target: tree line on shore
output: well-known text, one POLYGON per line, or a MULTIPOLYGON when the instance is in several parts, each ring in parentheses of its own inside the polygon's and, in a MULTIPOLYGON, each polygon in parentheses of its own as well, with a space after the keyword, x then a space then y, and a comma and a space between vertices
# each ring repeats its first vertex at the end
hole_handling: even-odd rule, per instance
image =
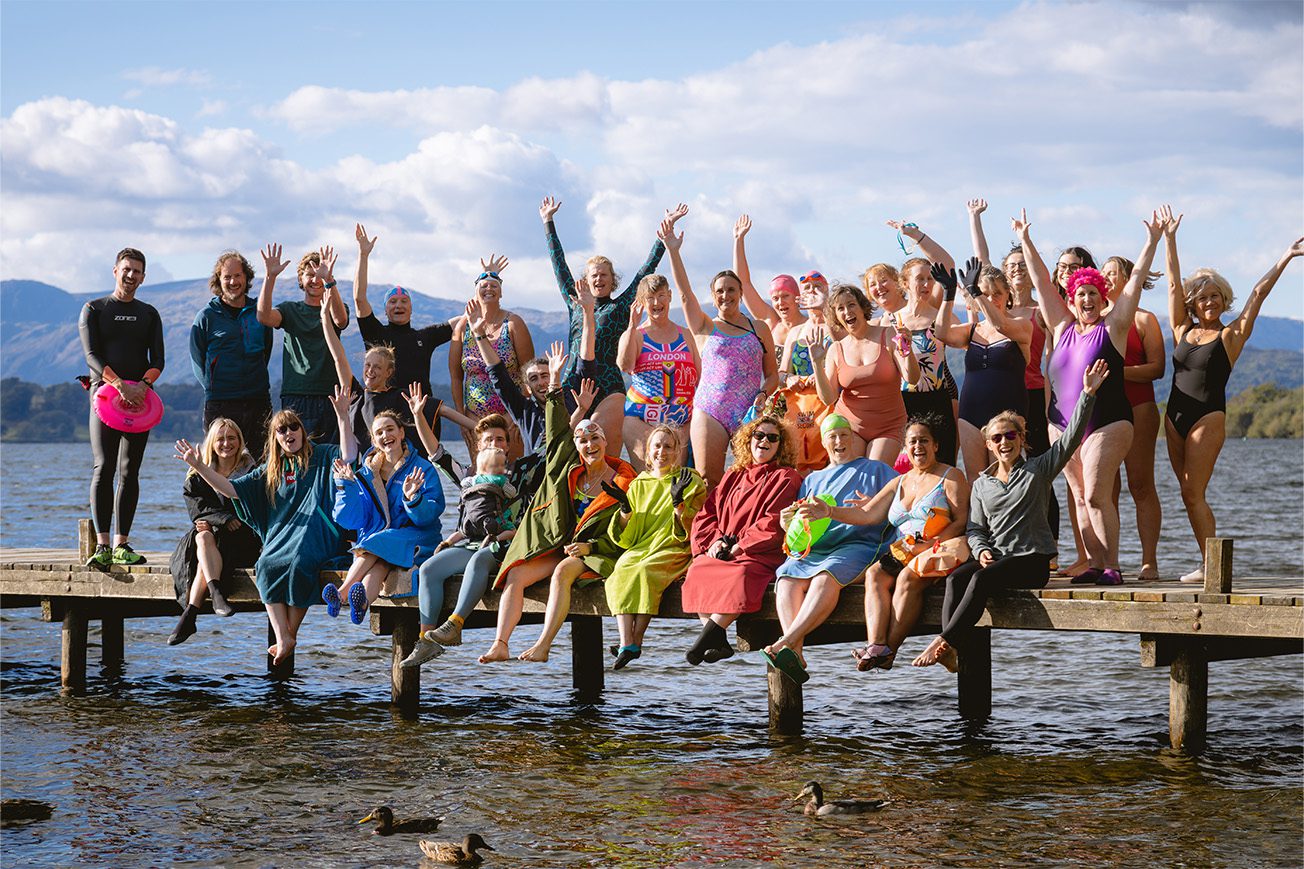
MULTIPOLYGON (((0 442, 84 442, 88 440, 88 399, 86 391, 76 382, 43 386, 16 378, 4 378, 0 383, 0 442)), ((1304 387, 1285 389, 1273 383, 1262 383, 1229 398, 1227 410, 1227 436, 1239 438, 1304 438, 1304 387)), ((202 432, 203 389, 196 383, 160 383, 157 388, 166 408, 163 420, 154 431, 154 439, 169 441, 182 437, 194 438, 202 432)), ((433 386, 435 396, 451 402, 451 392, 447 383, 433 386)), ((279 393, 279 386, 273 386, 273 395, 279 393)))

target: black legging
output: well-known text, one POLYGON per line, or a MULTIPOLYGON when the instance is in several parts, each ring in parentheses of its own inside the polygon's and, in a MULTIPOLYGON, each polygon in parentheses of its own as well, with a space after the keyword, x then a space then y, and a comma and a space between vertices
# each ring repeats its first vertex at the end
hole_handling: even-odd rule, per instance
POLYGON ((1028 554, 997 559, 984 569, 977 560, 971 560, 960 566, 946 578, 941 637, 949 643, 963 642, 964 636, 981 618, 988 598, 994 592, 1006 589, 1034 589, 1046 587, 1049 579, 1050 556, 1038 554, 1028 554))
POLYGON ((103 424, 92 408, 89 419, 89 432, 94 462, 90 488, 90 503, 97 534, 111 531, 113 518, 117 516, 117 534, 125 538, 129 535, 137 505, 139 493, 138 476, 150 432, 124 433, 103 424), (115 472, 118 478, 116 498, 114 482, 115 472))

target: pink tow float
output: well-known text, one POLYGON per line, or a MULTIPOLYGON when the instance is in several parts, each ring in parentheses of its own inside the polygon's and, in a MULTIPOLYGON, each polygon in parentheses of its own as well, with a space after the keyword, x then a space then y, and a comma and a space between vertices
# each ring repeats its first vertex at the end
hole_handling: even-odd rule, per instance
MULTIPOLYGON (((129 433, 148 431, 160 422, 164 413, 164 407, 161 399, 153 389, 146 390, 143 403, 138 406, 129 406, 124 403, 117 389, 109 383, 104 383, 96 390, 93 400, 93 406, 97 415, 103 423, 116 430, 129 433)), ((134 381, 123 381, 129 383, 134 381)))

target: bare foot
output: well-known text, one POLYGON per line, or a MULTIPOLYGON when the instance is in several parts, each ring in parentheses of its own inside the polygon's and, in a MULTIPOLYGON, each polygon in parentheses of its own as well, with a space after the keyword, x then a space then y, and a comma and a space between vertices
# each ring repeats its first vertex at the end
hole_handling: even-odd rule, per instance
POLYGON ((1057 571, 1057 576, 1075 577, 1090 567, 1087 561, 1083 560, 1075 563, 1067 567, 1063 567, 1057 571))
POLYGON ((494 662, 507 661, 510 657, 510 653, 507 642, 500 639, 496 639, 488 652, 478 657, 478 663, 484 664, 494 662))
POLYGON ((1151 582, 1160 580, 1160 575, 1156 565, 1152 563, 1144 563, 1137 577, 1137 581, 1144 582, 1151 582))
POLYGON ((955 649, 948 644, 937 656, 936 662, 940 664, 950 672, 955 674, 958 670, 958 658, 955 649))
POLYGON ((268 648, 268 654, 273 656, 273 665, 280 665, 292 654, 296 644, 293 642, 283 642, 268 648))
POLYGON ((951 648, 941 636, 935 638, 923 652, 913 660, 912 665, 918 667, 922 667, 931 666, 939 662, 939 657, 945 649, 951 648))
POLYGON ((550 645, 544 646, 537 644, 522 652, 518 657, 518 660, 532 662, 545 662, 549 660, 550 650, 550 645))

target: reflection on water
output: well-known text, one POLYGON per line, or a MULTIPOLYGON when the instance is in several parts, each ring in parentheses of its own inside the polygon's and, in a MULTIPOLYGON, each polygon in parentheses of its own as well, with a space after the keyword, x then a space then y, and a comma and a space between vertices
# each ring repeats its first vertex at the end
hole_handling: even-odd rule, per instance
MULTIPOLYGON (((937 668, 857 675, 845 646, 811 649, 804 737, 771 738, 766 729, 764 666, 754 654, 692 669, 681 658, 695 631, 685 623, 653 623, 644 657, 608 679, 601 703, 581 706, 571 691, 566 632, 549 664, 475 665, 490 632, 468 631, 466 643, 424 669, 420 721, 402 721, 388 709, 389 640, 312 612, 297 652, 299 673, 284 685, 262 677, 264 625, 257 617, 201 618, 199 634, 177 649, 164 645, 171 618, 129 622, 126 665, 119 674, 91 669, 88 696, 68 699, 57 694, 59 632, 26 609, 0 614, 3 663, 0 709, 4 795, 42 799, 56 806, 53 819, 0 833, 0 863, 16 866, 113 865, 354 866, 419 864, 416 836, 373 837, 353 823, 377 803, 390 803, 399 815, 445 815, 438 839, 480 832, 495 849, 486 866, 711 866, 1156 865, 1285 866, 1301 863, 1304 691, 1299 656, 1211 665, 1209 754, 1194 761, 1167 751, 1167 672, 1139 669, 1135 636, 1007 633, 994 637, 994 717, 976 726, 956 716, 954 679, 937 668), (822 781, 829 796, 887 797, 893 804, 877 815, 814 822, 788 801, 808 778, 822 781)), ((1299 541, 1270 543, 1264 526, 1302 516, 1298 443, 1236 442, 1219 467, 1221 531, 1238 538, 1237 572, 1301 573, 1299 541), (1272 462, 1286 470, 1265 485, 1261 469, 1272 462), (1235 507, 1248 493, 1257 499, 1256 515, 1235 507)), ((38 499, 13 467, 52 467, 57 450, 25 446, 4 451, 3 536, 6 545, 69 545, 67 528, 82 509, 82 483, 45 484, 38 499)), ((180 474, 151 456, 139 539, 145 549, 171 548, 179 507, 169 494, 180 474)), ((1170 514, 1163 556, 1177 568, 1189 531, 1170 514)), ((521 649, 539 630, 519 631, 521 649)))

